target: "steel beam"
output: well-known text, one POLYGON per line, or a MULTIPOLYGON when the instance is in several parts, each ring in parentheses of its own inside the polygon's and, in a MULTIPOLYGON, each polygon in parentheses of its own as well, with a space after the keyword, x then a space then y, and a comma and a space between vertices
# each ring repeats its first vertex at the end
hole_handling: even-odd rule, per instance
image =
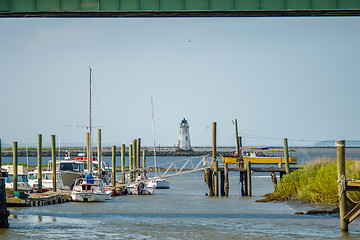
POLYGON ((258 0, 0 0, 0 17, 250 17, 254 16, 258 17, 277 16, 360 16, 360 0, 258 0))

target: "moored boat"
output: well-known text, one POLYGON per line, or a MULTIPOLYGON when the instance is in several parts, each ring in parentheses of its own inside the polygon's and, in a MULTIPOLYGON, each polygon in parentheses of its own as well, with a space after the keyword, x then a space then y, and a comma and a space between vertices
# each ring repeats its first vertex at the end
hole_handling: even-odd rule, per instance
POLYGON ((111 197, 112 191, 105 191, 105 189, 101 180, 93 176, 91 175, 93 174, 88 174, 84 178, 80 178, 76 179, 71 196, 73 200, 73 201, 88 202, 100 202, 111 199, 111 197))
MULTIPOLYGON (((32 189, 29 183, 28 182, 28 177, 27 172, 25 169, 25 167, 20 165, 20 166, 17 167, 17 187, 18 191, 31 191, 32 189)), ((7 171, 8 175, 5 179, 5 188, 8 189, 13 189, 14 184, 13 183, 14 178, 13 171, 14 170, 13 165, 0 166, 7 171)))

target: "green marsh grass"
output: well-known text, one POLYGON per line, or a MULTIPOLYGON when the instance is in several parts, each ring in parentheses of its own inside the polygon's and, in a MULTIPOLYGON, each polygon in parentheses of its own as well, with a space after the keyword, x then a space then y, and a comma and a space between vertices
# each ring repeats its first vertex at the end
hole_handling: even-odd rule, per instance
MULTIPOLYGON (((333 204, 338 202, 338 193, 337 170, 337 164, 336 159, 324 158, 316 158, 311 163, 305 164, 302 168, 287 175, 284 175, 273 194, 275 197, 288 196, 293 199, 305 199, 315 203, 324 203, 333 204)), ((346 179, 355 179, 360 180, 360 162, 355 160, 346 160, 346 179)), ((360 194, 357 192, 348 192, 348 195, 354 200, 360 200, 360 194)))

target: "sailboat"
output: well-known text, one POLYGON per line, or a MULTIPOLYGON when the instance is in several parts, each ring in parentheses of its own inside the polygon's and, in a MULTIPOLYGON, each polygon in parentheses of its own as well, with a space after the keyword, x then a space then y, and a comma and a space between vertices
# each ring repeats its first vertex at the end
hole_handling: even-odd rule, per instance
POLYGON ((95 176, 93 176, 93 170, 92 147, 92 131, 91 98, 91 74, 92 70, 89 66, 90 73, 89 82, 89 155, 91 155, 87 158, 88 164, 88 174, 83 178, 79 178, 75 181, 73 189, 71 196, 74 202, 75 201, 89 202, 94 201, 99 202, 111 199, 112 191, 105 191, 105 189, 102 181, 95 176))
POLYGON ((169 189, 170 187, 170 182, 165 178, 157 177, 157 163, 156 159, 155 138, 155 130, 154 117, 153 100, 151 96, 152 119, 152 123, 153 137, 153 147, 154 157, 155 175, 155 179, 152 181, 155 181, 156 185, 156 189, 169 189))

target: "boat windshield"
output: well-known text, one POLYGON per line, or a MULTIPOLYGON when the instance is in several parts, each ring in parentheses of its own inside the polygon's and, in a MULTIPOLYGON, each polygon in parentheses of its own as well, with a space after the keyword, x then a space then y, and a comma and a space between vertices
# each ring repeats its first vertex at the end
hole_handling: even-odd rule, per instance
MULTIPOLYGON (((27 175, 18 175, 18 180, 16 181, 21 182, 28 182, 28 178, 27 175)), ((13 182, 14 178, 13 180, 13 175, 11 174, 10 173, 6 179, 6 182, 13 182)))
POLYGON ((78 172, 82 171, 81 164, 79 163, 74 163, 68 162, 70 163, 61 163, 57 164, 57 170, 66 171, 73 171, 78 172))

